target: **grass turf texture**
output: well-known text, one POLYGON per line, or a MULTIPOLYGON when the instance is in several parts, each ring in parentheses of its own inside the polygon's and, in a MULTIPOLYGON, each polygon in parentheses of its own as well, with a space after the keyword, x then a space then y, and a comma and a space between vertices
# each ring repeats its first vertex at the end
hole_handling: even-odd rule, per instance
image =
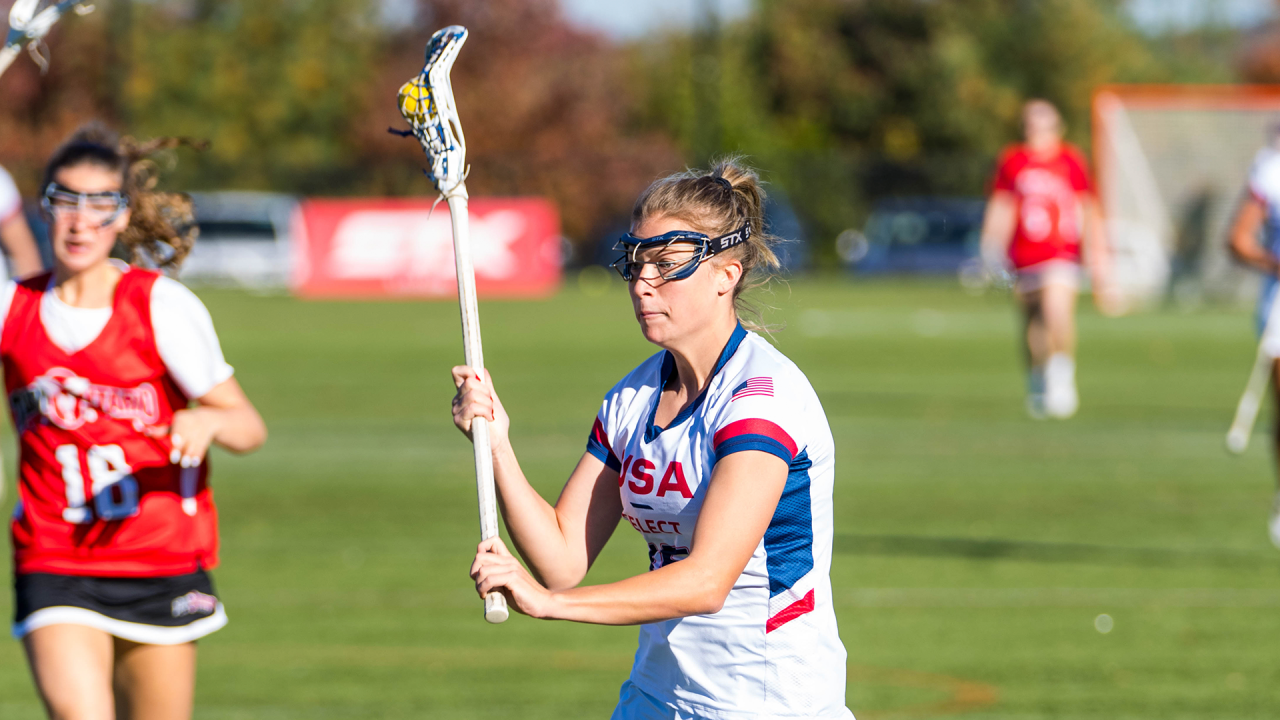
MULTIPOLYGON (((803 281, 778 291, 770 318, 789 323, 776 342, 808 374, 824 403, 838 446, 836 555, 832 572, 841 631, 850 655, 849 707, 861 718, 1263 718, 1280 706, 1280 673, 1275 662, 1280 616, 1280 554, 1268 545, 1264 527, 1273 485, 1262 435, 1242 459, 1226 456, 1222 438, 1254 355, 1249 320, 1243 312, 1159 313, 1112 321, 1081 310, 1080 415, 1069 422, 1034 422, 1024 418, 1014 313, 1006 297, 968 298, 949 284, 803 281), (1109 634, 1094 629, 1100 613, 1115 619, 1109 634)), ((450 303, 336 303, 203 290, 237 375, 268 421, 272 437, 261 453, 240 459, 216 451, 214 480, 222 518, 224 564, 214 575, 233 622, 202 644, 196 718, 607 718, 634 651, 636 630, 514 619, 489 627, 465 574, 478 533, 469 445, 450 426, 448 367, 462 357, 456 307, 450 303)), ((527 472, 544 495, 553 498, 582 450, 600 396, 652 350, 638 335, 622 286, 585 294, 575 286, 548 302, 484 302, 486 354, 514 423, 513 438, 527 472)), ((17 642, 0 643, 0 717, 15 720, 41 717, 17 642)), ((587 580, 604 582, 645 570, 647 556, 639 535, 623 525, 587 580)), ((0 596, 0 613, 12 613, 8 592, 0 596)))

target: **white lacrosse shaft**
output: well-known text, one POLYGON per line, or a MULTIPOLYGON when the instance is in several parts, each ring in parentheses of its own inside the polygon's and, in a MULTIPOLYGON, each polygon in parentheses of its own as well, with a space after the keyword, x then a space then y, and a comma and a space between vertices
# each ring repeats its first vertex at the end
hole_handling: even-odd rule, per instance
POLYGON ((4 73, 14 61, 20 52, 20 46, 14 45, 5 45, 0 51, 0 75, 3 75, 4 73))
MULTIPOLYGON (((484 366, 475 281, 469 243, 468 195, 464 184, 459 184, 447 199, 451 217, 459 302, 466 363, 483 378, 484 366)), ((479 514, 482 540, 487 540, 499 534, 491 445, 487 419, 477 417, 472 420, 471 428, 475 464, 479 514)), ((498 592, 490 592, 484 599, 484 617, 489 623, 502 623, 510 616, 504 595, 498 592)))
POLYGON ((1271 334, 1280 330, 1280 287, 1275 292, 1258 346, 1254 364, 1244 392, 1240 400, 1231 426, 1226 437, 1226 448, 1234 454, 1241 454, 1246 450, 1260 409, 1263 397, 1269 385, 1270 377, 1276 358, 1269 347, 1271 334))

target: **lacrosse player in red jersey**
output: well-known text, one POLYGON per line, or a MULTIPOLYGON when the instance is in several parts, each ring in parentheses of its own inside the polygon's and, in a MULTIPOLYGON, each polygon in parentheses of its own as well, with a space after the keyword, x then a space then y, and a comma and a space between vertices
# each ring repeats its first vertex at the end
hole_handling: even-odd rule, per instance
POLYGON ((188 718, 192 711, 196 659, 195 640, 223 626, 227 619, 206 572, 217 564, 217 527, 205 453, 212 442, 239 453, 256 449, 266 438, 262 420, 233 377, 205 307, 188 289, 155 271, 126 265, 109 257, 118 240, 132 250, 135 264, 176 270, 195 240, 188 199, 154 191, 153 165, 145 156, 178 141, 123 142, 100 126, 88 126, 71 137, 49 161, 43 186, 43 205, 50 221, 55 261, 53 272, 8 285, 0 293, 0 358, 20 451, 17 507, 12 521, 16 605, 13 632, 23 642, 36 685, 50 717, 69 720, 88 718, 188 718))
POLYGON ((1025 143, 1006 148, 1000 158, 982 229, 982 255, 988 267, 1000 272, 1011 264, 1014 276, 1014 288, 1023 312, 1028 373, 1027 410, 1032 417, 1068 418, 1075 414, 1079 403, 1075 380, 1075 302, 1080 283, 1082 258, 1088 261, 1097 304, 1107 313, 1117 310, 1108 275, 1108 255, 1103 222, 1081 151, 1062 140, 1063 126, 1058 110, 1046 100, 1032 100, 1025 105, 1023 113, 1025 143))

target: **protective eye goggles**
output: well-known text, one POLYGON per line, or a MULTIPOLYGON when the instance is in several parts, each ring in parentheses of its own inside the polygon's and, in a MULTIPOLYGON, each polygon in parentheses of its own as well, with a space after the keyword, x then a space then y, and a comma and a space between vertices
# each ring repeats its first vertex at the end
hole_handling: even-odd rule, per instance
POLYGON ((637 238, 629 233, 622 236, 612 248, 625 254, 610 265, 625 281, 629 282, 641 276, 645 265, 654 265, 660 278, 665 281, 683 280, 693 275, 703 261, 709 257, 746 242, 751 236, 750 223, 746 223, 731 233, 712 238, 702 233, 680 230, 645 239, 637 238), (695 246, 690 256, 674 255, 666 258, 663 252, 676 243, 687 243, 695 246), (658 260, 641 261, 636 258, 641 250, 659 249, 658 260))
POLYGON ((80 193, 69 189, 55 182, 51 182, 45 189, 41 203, 46 212, 54 216, 68 216, 74 213, 81 215, 103 226, 113 223, 129 206, 128 197, 117 191, 90 193, 80 193))

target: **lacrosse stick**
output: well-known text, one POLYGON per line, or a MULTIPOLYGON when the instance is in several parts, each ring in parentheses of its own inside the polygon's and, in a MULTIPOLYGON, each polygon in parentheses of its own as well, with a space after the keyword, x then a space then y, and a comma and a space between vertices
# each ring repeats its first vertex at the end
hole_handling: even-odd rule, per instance
MULTIPOLYGON (((483 360, 474 273, 469 249, 468 197, 465 182, 465 143, 451 88, 450 70, 468 36, 466 28, 457 25, 444 28, 433 35, 426 49, 424 66, 420 74, 400 88, 398 99, 401 113, 412 128, 407 132, 392 131, 405 136, 412 135, 418 139, 430 162, 430 169, 425 171, 450 208, 460 308, 466 363, 478 373, 483 373, 483 360)), ((490 440, 486 419, 476 417, 471 424, 476 475, 481 533, 483 540, 498 536, 498 526, 490 440)), ((485 596, 485 619, 491 623, 503 623, 509 615, 505 597, 498 591, 485 596)))
POLYGON ((1269 383, 1271 369, 1276 359, 1269 342, 1273 332, 1280 332, 1280 287, 1275 292, 1258 346, 1254 365, 1244 392, 1240 400, 1231 426, 1226 437, 1226 448, 1234 454, 1241 454, 1246 450, 1260 407, 1263 396, 1269 383))
POLYGON ((4 73, 16 58, 22 46, 26 45, 33 59, 41 69, 42 74, 48 71, 48 60, 41 52, 45 37, 56 22, 69 10, 73 10, 78 15, 86 15, 94 10, 94 6, 84 0, 62 0, 37 13, 41 0, 16 0, 10 10, 8 31, 4 46, 0 51, 0 76, 4 73))

